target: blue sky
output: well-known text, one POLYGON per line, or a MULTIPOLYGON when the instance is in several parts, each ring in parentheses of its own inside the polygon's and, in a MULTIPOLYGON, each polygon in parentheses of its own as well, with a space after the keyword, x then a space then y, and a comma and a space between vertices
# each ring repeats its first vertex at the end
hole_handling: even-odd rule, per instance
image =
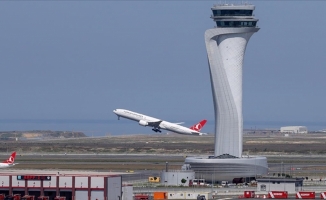
MULTIPOLYGON (((23 119, 28 120, 42 119, 51 120, 115 120, 116 116, 111 111, 116 108, 123 108, 171 121, 198 121, 205 118, 211 121, 214 117, 210 83, 204 38, 205 30, 213 27, 214 23, 210 18, 212 5, 218 1, 56 1, 0 1, 0 8, 0 92, 0 114, 1 126, 6 127, 5 120, 23 119)), ((326 127, 326 77, 325 45, 326 25, 325 11, 326 1, 251 1, 256 5, 255 16, 259 19, 258 26, 262 29, 251 37, 247 47, 244 65, 243 92, 243 111, 245 123, 266 122, 286 122, 290 125, 305 125, 305 123, 316 123, 326 127)), ((122 125, 121 131, 151 131, 134 124, 133 127, 122 125)), ((108 123, 108 132, 120 132, 119 127, 112 128, 108 123)), ((34 124, 33 129, 56 128, 51 126, 45 127, 34 124)))

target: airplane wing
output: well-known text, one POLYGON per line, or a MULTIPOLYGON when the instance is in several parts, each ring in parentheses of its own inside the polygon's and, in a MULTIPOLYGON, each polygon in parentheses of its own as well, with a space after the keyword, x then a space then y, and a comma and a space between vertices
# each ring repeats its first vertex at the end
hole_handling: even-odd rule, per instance
POLYGON ((157 128, 158 126, 159 128, 159 126, 162 121, 158 121, 156 122, 147 122, 149 127, 150 126, 157 128))
POLYGON ((178 122, 176 123, 172 123, 174 124, 181 125, 179 124, 184 124, 184 122, 178 122))

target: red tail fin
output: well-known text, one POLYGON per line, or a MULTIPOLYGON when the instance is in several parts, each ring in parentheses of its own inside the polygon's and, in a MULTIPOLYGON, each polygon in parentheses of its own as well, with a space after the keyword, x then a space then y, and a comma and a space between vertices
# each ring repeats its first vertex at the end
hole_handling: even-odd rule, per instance
POLYGON ((16 152, 13 152, 9 158, 2 163, 13 164, 16 156, 16 152))
POLYGON ((189 128, 198 132, 203 128, 207 121, 208 120, 204 120, 200 121, 200 122, 196 124, 191 127, 189 128))

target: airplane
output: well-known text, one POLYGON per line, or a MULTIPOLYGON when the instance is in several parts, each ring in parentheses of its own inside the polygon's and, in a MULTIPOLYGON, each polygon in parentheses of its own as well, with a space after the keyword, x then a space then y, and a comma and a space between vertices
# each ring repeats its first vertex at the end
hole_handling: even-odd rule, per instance
POLYGON ((118 116, 119 121, 120 117, 136 121, 140 124, 138 125, 154 127, 151 129, 155 132, 161 132, 161 129, 167 130, 173 132, 180 134, 190 135, 194 135, 198 136, 207 135, 206 133, 201 133, 200 131, 203 127, 206 124, 207 120, 203 120, 189 128, 179 125, 181 123, 173 123, 165 121, 155 118, 138 113, 131 111, 123 109, 116 109, 112 111, 118 116))
POLYGON ((1 163, 0 164, 0 168, 5 168, 10 167, 15 165, 14 161, 16 156, 16 152, 13 152, 9 158, 1 163))

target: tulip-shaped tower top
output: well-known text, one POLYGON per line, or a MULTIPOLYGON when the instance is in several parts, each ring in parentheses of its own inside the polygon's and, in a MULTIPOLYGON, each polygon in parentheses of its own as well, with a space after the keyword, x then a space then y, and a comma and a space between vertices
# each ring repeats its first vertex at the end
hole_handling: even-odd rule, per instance
POLYGON ((244 4, 244 5, 222 4, 218 4, 220 5, 215 5, 211 8, 213 13, 210 17, 216 22, 216 26, 220 28, 223 27, 256 27, 256 26, 258 19, 255 19, 253 15, 253 11, 256 7, 254 5, 250 5, 244 4))

